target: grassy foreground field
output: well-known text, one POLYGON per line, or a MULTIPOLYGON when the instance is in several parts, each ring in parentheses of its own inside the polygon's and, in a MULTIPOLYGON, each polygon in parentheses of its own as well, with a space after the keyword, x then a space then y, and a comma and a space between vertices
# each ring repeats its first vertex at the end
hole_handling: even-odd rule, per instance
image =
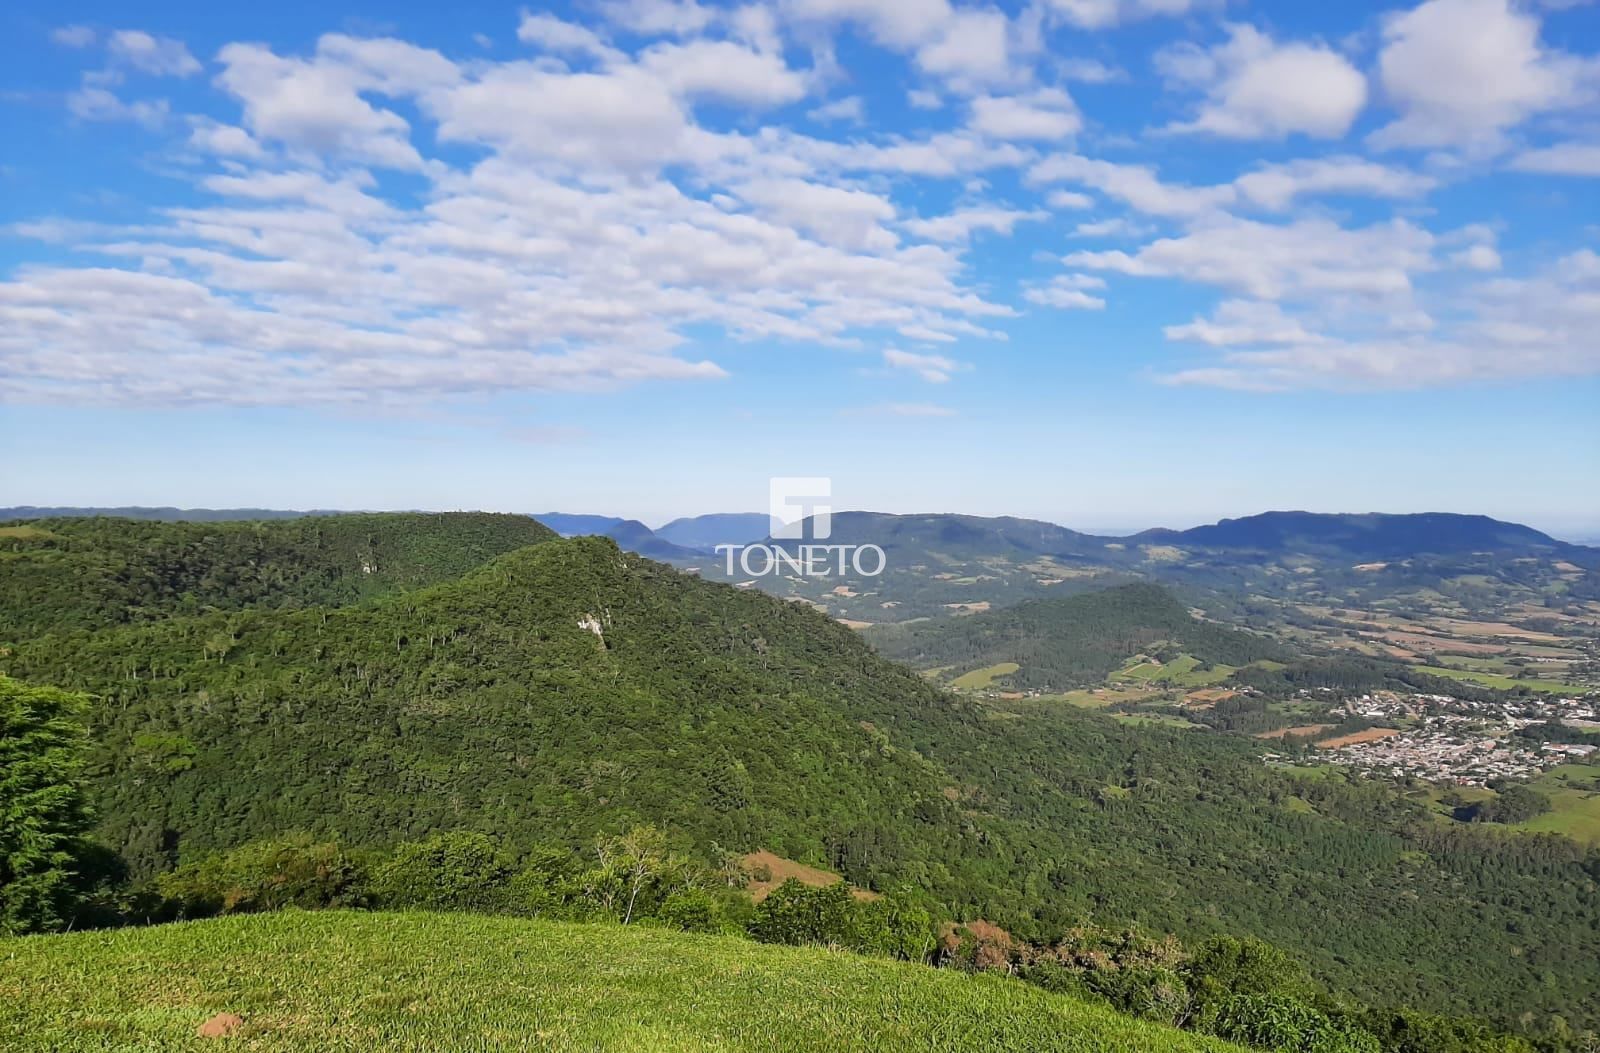
POLYGON ((502 1050, 945 1050, 1176 1051, 1237 1049, 994 976, 974 976, 818 949, 764 946, 735 938, 689 936, 653 928, 573 925, 460 914, 372 914, 357 912, 285 912, 144 928, 0 940, 0 1048, 8 1050, 502 1050), (201 1025, 218 1013, 238 1014, 244 1023, 224 1040, 197 1037, 201 1025))

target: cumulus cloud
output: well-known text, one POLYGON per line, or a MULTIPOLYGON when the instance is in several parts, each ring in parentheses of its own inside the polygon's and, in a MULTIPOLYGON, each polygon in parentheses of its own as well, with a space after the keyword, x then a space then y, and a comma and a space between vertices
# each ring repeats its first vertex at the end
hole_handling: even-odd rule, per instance
POLYGON ((1354 157, 1344 156, 1311 160, 1307 159, 1261 167, 1236 179, 1234 185, 1244 200, 1259 207, 1275 211, 1285 211, 1304 195, 1340 194, 1402 199, 1419 197, 1435 187, 1438 182, 1431 177, 1354 157))
POLYGON ((1070 137, 1082 128, 1082 119, 1072 98, 1061 89, 1042 89, 1022 95, 997 97, 983 96, 972 100, 970 126, 979 133, 1001 140, 1056 140, 1070 137))
POLYGON ((1380 147, 1466 147, 1484 149, 1497 147, 1503 133, 1537 112, 1580 103, 1593 94, 1584 90, 1585 64, 1577 59, 1542 47, 1538 16, 1513 6, 1509 0, 1431 0, 1388 20, 1383 29, 1384 44, 1379 61, 1379 75, 1387 101, 1400 112, 1399 118, 1373 134, 1372 143, 1380 147))
POLYGON ((1170 126, 1173 131, 1209 134, 1232 139, 1279 139, 1297 133, 1327 140, 1343 136, 1366 104, 1367 80, 1346 58, 1325 45, 1298 42, 1278 43, 1251 25, 1233 25, 1226 42, 1209 50, 1185 42, 1158 55, 1158 67, 1172 84, 1203 89, 1207 97, 1195 118, 1170 126))
POLYGON ((939 242, 961 242, 970 238, 974 232, 986 231, 1009 235, 1018 222, 1044 220, 1049 214, 1041 210, 1021 210, 990 206, 960 209, 942 216, 906 221, 902 226, 916 236, 939 242))
POLYGON ((1221 215, 1180 236, 1157 239, 1132 253, 1119 250, 1075 252, 1064 258, 1069 266, 1136 276, 1177 278, 1265 300, 1324 295, 1405 296, 1412 290, 1411 274, 1433 267, 1434 236, 1403 219, 1350 230, 1325 219, 1302 219, 1281 225, 1221 215))
POLYGON ((185 77, 200 72, 202 67, 182 42, 170 38, 158 37, 142 30, 124 30, 113 31, 107 42, 107 51, 111 59, 148 74, 185 77))
MULTIPOLYGON (((804 90, 778 56, 727 41, 655 42, 620 60, 555 24, 541 21, 523 35, 539 47, 575 47, 599 60, 600 68, 573 70, 525 60, 464 66, 404 41, 325 36, 308 57, 237 43, 221 49, 218 85, 239 104, 239 124, 194 117, 186 129, 200 200, 122 229, 37 223, 19 234, 52 235, 103 264, 23 268, 0 283, 0 345, 6 394, 20 398, 179 404, 397 405, 506 390, 588 390, 647 380, 717 379, 723 367, 687 349, 687 329, 714 326, 733 339, 847 346, 870 334, 933 344, 996 336, 985 321, 1016 313, 961 284, 963 236, 979 229, 1006 231, 1019 218, 1000 214, 935 217, 928 228, 903 226, 890 196, 852 181, 851 170, 888 179, 931 167, 950 173, 1017 158, 962 133, 916 141, 836 143, 790 133, 713 131, 698 124, 688 103, 703 96, 764 106, 804 90), (428 188, 415 198, 389 198, 371 169, 411 169, 428 188), (420 149, 429 142, 474 144, 475 158, 445 160, 420 149)), ((955 360, 928 354, 919 374, 949 373, 955 360)), ((89 97, 84 116, 112 116, 112 102, 89 97)))
POLYGON ((1047 284, 1027 289, 1023 295, 1030 303, 1062 309, 1101 310, 1107 304, 1103 297, 1092 294, 1090 290, 1103 290, 1106 284, 1103 279, 1088 274, 1069 274, 1054 276, 1047 284))
POLYGON ((1512 167, 1520 171, 1571 176, 1600 176, 1600 144, 1568 142, 1524 151, 1512 161, 1512 167))

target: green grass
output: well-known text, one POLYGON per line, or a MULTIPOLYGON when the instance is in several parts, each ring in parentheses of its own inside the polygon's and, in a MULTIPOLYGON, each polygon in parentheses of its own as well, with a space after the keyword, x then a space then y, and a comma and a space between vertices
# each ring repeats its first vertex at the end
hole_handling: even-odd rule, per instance
POLYGON ((1430 666, 1418 666, 1418 670, 1425 673, 1479 684, 1499 690, 1510 690, 1517 689, 1567 695, 1581 695, 1597 689, 1592 687, 1560 681, 1518 678, 1453 668, 1430 666))
POLYGON ((951 681, 952 687, 969 690, 990 688, 996 678, 1016 673, 1020 668, 1019 664, 1014 662, 1003 662, 986 667, 969 671, 951 681))
POLYGON ((0 1048, 12 1051, 219 1049, 218 1042, 196 1038, 198 1026, 217 1013, 237 1013, 246 1023, 220 1047, 259 1050, 763 1050, 1046 1050, 1118 1053, 1237 1049, 993 975, 975 976, 820 949, 767 947, 736 938, 692 936, 641 927, 587 926, 469 915, 286 912, 134 929, 0 940, 0 1048))
POLYGON ((1554 768, 1533 781, 1532 787, 1551 796, 1552 810, 1518 825, 1519 830, 1559 833, 1587 843, 1600 845, 1600 792, 1577 789, 1570 784, 1575 780, 1590 781, 1600 779, 1600 764, 1569 764, 1554 768))
POLYGON ((1207 669, 1201 669, 1202 661, 1191 655, 1183 654, 1164 664, 1149 661, 1135 662, 1111 674, 1108 679, 1113 682, 1130 680, 1166 684, 1190 688, 1205 687, 1223 682, 1235 673, 1238 667, 1219 664, 1207 669))

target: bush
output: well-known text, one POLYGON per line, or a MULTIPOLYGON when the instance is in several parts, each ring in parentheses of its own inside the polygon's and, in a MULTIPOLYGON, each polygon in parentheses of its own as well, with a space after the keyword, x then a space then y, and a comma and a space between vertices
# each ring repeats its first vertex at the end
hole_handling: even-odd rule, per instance
POLYGON ((848 885, 842 881, 820 887, 811 887, 791 878, 770 893, 758 906, 748 929, 750 935, 759 942, 791 945, 816 944, 844 947, 856 947, 858 938, 856 905, 848 885))
POLYGON ((480 833, 454 832, 398 845, 391 856, 376 868, 371 887, 381 905, 400 908, 483 911, 496 912, 515 908, 511 887, 515 865, 494 840, 480 833))
POLYGON ((1228 999, 1219 1006, 1208 1030, 1222 1038, 1284 1053, 1382 1053, 1382 1047, 1377 1038, 1366 1031, 1338 1023, 1306 1003, 1294 998, 1257 994, 1241 994, 1228 999))
POLYGON ((862 952, 918 962, 928 961, 937 945, 936 931, 932 915, 917 899, 910 887, 900 887, 875 900, 865 902, 857 908, 856 932, 856 948, 862 952))
POLYGON ((714 933, 722 930, 723 915, 719 901, 706 888, 690 887, 671 892, 665 899, 654 916, 665 926, 689 932, 714 933))
POLYGON ((362 906, 368 901, 367 877, 363 866, 335 842, 315 842, 303 835, 247 844, 185 865, 156 879, 159 892, 183 915, 196 916, 261 911, 293 906, 307 909, 362 906))

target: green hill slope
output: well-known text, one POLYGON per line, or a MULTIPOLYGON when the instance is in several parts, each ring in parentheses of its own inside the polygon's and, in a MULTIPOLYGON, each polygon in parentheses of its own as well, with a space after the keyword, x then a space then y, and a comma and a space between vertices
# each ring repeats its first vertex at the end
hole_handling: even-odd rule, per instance
POLYGON ((592 538, 558 539, 502 557, 454 582, 369 605, 302 611, 255 610, 186 618, 65 640, 48 636, 17 646, 7 665, 31 678, 91 690, 106 699, 99 714, 97 801, 105 835, 145 874, 187 855, 310 825, 353 843, 384 843, 442 828, 472 827, 525 841, 551 837, 582 841, 599 829, 646 817, 728 846, 767 847, 787 856, 815 857, 869 822, 904 831, 915 813, 921 828, 914 856, 959 856, 972 842, 935 766, 891 742, 876 726, 956 719, 951 702, 904 670, 878 660, 844 626, 759 594, 715 587, 592 538))
POLYGON ((343 609, 235 611, 26 641, 0 657, 3 672, 97 694, 90 786, 104 834, 143 875, 216 848, 297 829, 373 846, 460 827, 498 834, 522 851, 553 840, 574 847, 642 820, 666 825, 700 851, 769 849, 879 890, 905 880, 929 892, 952 919, 988 919, 1030 939, 1049 940, 1086 917, 1198 938, 1220 931, 1258 935, 1293 951, 1334 987, 1380 1004, 1399 1001, 1511 1020, 1525 1012, 1591 1026, 1600 950, 1600 857, 1558 837, 1537 841, 1436 826, 1424 809, 1379 786, 1333 778, 1302 784, 1263 766, 1251 741, 1130 726, 1062 707, 1000 717, 948 695, 875 654, 852 632, 806 607, 700 580, 588 538, 551 541, 500 557, 456 581, 343 609))
POLYGON ((1057 689, 1098 682, 1132 656, 1160 646, 1185 652, 1206 663, 1240 665, 1263 659, 1285 659, 1291 656, 1284 646, 1269 638, 1197 619, 1163 587, 1139 583, 1057 599, 1029 601, 1010 607, 943 621, 883 628, 869 637, 882 653, 921 668, 949 667, 952 675, 1007 663, 1020 667, 1006 676, 1007 683, 1018 688, 1057 689))
POLYGON ((0 526, 0 642, 42 632, 101 627, 208 610, 348 604, 397 590, 419 587, 455 578, 495 556, 555 537, 552 531, 526 517, 484 513, 377 513, 249 522, 176 522, 94 517, 43 519, 0 526))
POLYGON ((734 938, 692 936, 636 927, 587 926, 465 915, 288 912, 128 930, 0 940, 0 1046, 10 1051, 187 1050, 211 1045, 195 1035, 204 1022, 222 1012, 244 1020, 227 1044, 263 1051, 499 1049, 693 1051, 990 1050, 1156 1053, 1238 1049, 994 976, 975 976, 818 949, 769 947, 734 938))

